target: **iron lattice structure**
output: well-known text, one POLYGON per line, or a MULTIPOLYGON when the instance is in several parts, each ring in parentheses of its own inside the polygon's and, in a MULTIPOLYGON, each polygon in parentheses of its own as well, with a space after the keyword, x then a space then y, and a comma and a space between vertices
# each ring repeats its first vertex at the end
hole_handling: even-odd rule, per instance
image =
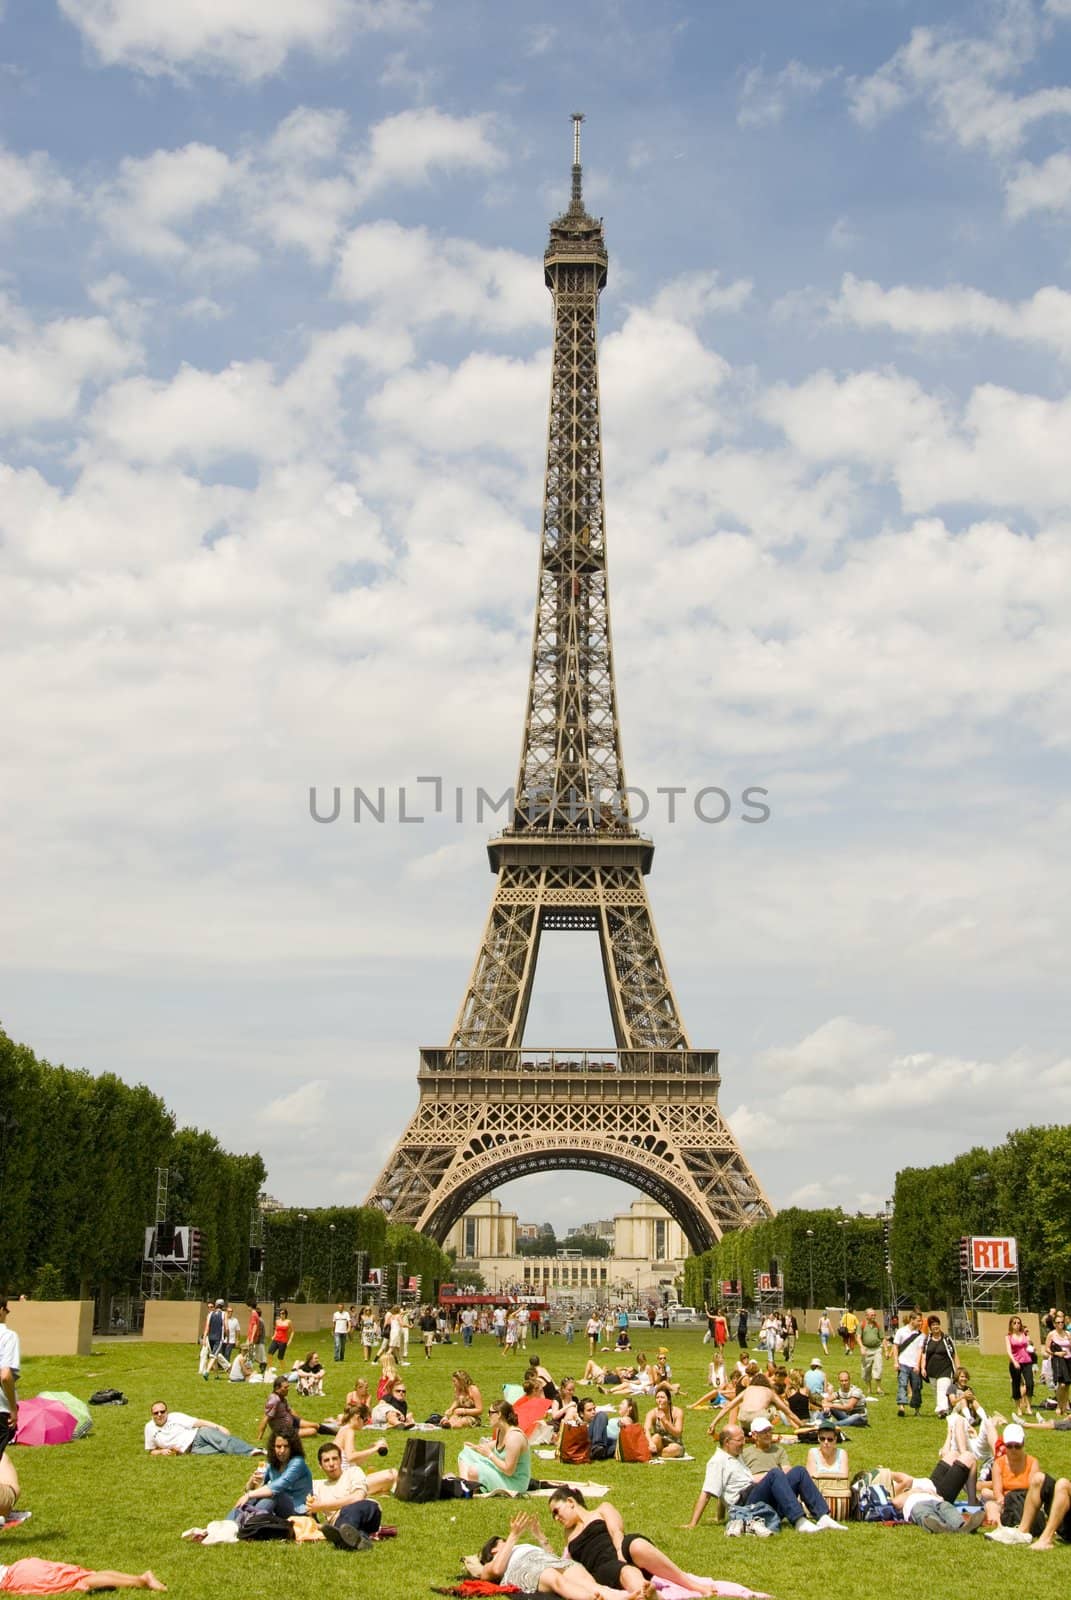
POLYGON ((644 880, 653 860, 653 845, 631 822, 619 733, 608 594, 597 346, 598 300, 608 272, 602 225, 582 204, 579 115, 575 116, 571 205, 552 225, 543 264, 554 307, 554 337, 538 592, 529 691, 511 825, 487 847, 497 881, 486 926, 449 1046, 421 1051, 419 1105, 367 1200, 441 1241, 459 1216, 482 1194, 524 1173, 569 1165, 621 1178, 655 1197, 681 1225, 695 1250, 707 1249, 723 1232, 771 1215, 770 1205, 718 1109, 718 1052, 690 1048, 652 917, 644 880), (599 938, 616 1048, 596 1051, 522 1048, 542 933, 560 930, 594 930, 599 938))

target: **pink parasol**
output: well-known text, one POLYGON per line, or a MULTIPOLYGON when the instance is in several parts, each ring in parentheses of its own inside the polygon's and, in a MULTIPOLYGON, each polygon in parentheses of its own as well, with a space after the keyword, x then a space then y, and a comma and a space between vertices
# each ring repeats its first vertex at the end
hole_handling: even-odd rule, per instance
POLYGON ((71 1441, 79 1421, 65 1406, 56 1401, 40 1398, 30 1398, 19 1402, 18 1425, 15 1441, 17 1445, 34 1446, 59 1444, 71 1441))

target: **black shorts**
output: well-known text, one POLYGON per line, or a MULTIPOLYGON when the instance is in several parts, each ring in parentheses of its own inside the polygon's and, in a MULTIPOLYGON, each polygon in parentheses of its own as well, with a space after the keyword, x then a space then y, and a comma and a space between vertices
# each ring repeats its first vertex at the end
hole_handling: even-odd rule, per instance
POLYGON ((940 1460, 931 1472, 931 1480, 941 1498, 950 1504, 954 1504, 959 1494, 966 1484, 969 1474, 969 1468, 960 1462, 952 1463, 940 1460))

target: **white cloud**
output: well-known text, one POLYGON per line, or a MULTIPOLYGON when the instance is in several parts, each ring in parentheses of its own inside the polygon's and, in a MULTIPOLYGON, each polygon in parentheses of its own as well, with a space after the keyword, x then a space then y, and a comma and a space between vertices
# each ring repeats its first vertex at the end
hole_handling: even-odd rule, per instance
POLYGON ((474 354, 465 358, 455 370, 438 365, 419 370, 409 369, 392 377, 368 403, 368 414, 382 427, 433 450, 455 452, 507 450, 527 461, 532 455, 532 444, 545 420, 547 351, 525 362, 487 354, 474 354))
POLYGON ((861 125, 871 127, 912 100, 922 98, 932 110, 939 129, 964 148, 985 147, 993 156, 1005 156, 1017 149, 1033 126, 1050 118, 1071 116, 1071 86, 1045 87, 1018 97, 1000 86, 1034 60, 1041 42, 1037 15, 1029 1, 1008 0, 997 12, 990 34, 978 38, 950 28, 916 27, 907 42, 875 74, 849 82, 849 101, 852 114, 861 125))
POLYGON ((952 502, 1024 507, 1036 515, 1066 509, 1060 464, 1071 452, 1071 399, 1054 401, 987 383, 975 388, 958 416, 949 399, 928 393, 917 381, 888 369, 852 373, 841 379, 827 371, 813 375, 798 386, 776 385, 761 398, 759 412, 782 428, 797 450, 810 459, 825 461, 849 458, 895 481, 906 509, 921 510, 952 502))
POLYGON ((1015 221, 1035 211, 1063 212, 1071 209, 1071 155, 1061 151, 1053 154, 1039 165, 1026 162, 1019 165, 1006 184, 1006 202, 1008 214, 1015 221))
POLYGON ((465 239, 437 237, 424 227, 407 229, 392 221, 382 221, 360 226, 348 235, 341 250, 334 292, 343 298, 369 305, 376 316, 403 326, 417 326, 442 320, 476 324, 490 331, 503 332, 547 324, 549 301, 530 258, 505 249, 484 249, 465 239))
POLYGON ((360 31, 389 30, 413 26, 427 10, 422 0, 270 0, 188 0, 178 5, 172 0, 59 0, 60 8, 106 64, 129 66, 150 74, 177 73, 185 68, 226 73, 251 81, 278 71, 293 50, 307 49, 323 53, 342 48, 360 31))
POLYGON ((503 167, 506 158, 493 141, 493 120, 484 114, 458 118, 429 107, 408 110, 387 118, 371 127, 368 151, 353 163, 357 189, 362 200, 395 183, 407 186, 427 184, 435 174, 463 171, 491 173, 503 167))
POLYGON ((837 76, 839 69, 813 69, 793 58, 778 73, 768 74, 761 65, 749 69, 744 77, 738 101, 737 122, 741 128, 769 126, 780 122, 793 103, 816 95, 829 81, 837 76))
POLYGON ((175 259, 187 255, 192 248, 180 231, 201 213, 219 206, 239 182, 242 166, 214 147, 193 143, 176 150, 158 150, 143 158, 126 157, 121 161, 116 179, 97 192, 96 209, 104 226, 120 246, 156 259, 175 259))
POLYGON ((673 279, 658 291, 651 304, 651 309, 657 317, 670 317, 686 323, 695 322, 708 315, 740 311, 751 298, 753 286, 751 279, 739 279, 724 285, 720 281, 720 275, 716 270, 691 272, 673 279))
POLYGON ((11 302, 0 295, 0 428, 13 431, 74 416, 84 387, 124 371, 141 358, 137 345, 121 336, 106 317, 62 318, 39 325, 11 302))
POLYGON ((882 327, 925 337, 958 333, 989 334, 1055 349, 1065 357, 1071 356, 1071 293, 1053 286, 1041 287, 1029 299, 1017 303, 1002 301, 969 286, 951 285, 941 289, 920 289, 903 286, 885 289, 875 282, 858 279, 848 273, 842 280, 840 295, 828 305, 832 318, 866 328, 882 327))
POLYGON ((36 152, 24 157, 0 145, 0 224, 39 208, 65 206, 73 199, 73 189, 44 152, 36 152))

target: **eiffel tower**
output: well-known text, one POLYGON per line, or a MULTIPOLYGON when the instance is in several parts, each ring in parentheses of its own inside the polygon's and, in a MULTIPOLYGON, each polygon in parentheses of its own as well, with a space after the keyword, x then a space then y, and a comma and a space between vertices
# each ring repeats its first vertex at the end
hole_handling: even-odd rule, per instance
POLYGON ((487 848, 497 881, 484 934, 448 1046, 420 1050, 419 1105, 366 1200, 441 1242, 460 1215, 481 1196, 510 1179, 550 1168, 586 1169, 623 1180, 653 1196, 680 1224, 694 1251, 707 1249, 727 1230, 770 1216, 770 1205, 718 1108, 718 1052, 691 1048, 653 922, 645 885, 655 847, 631 823, 619 734, 608 600, 596 317, 608 261, 601 223, 583 207, 579 114, 574 115, 571 204, 552 224, 543 266, 554 309, 554 340, 537 608, 523 745, 510 825, 487 848), (523 1042, 541 936, 559 930, 597 932, 615 1038, 612 1049, 538 1048, 523 1042))

